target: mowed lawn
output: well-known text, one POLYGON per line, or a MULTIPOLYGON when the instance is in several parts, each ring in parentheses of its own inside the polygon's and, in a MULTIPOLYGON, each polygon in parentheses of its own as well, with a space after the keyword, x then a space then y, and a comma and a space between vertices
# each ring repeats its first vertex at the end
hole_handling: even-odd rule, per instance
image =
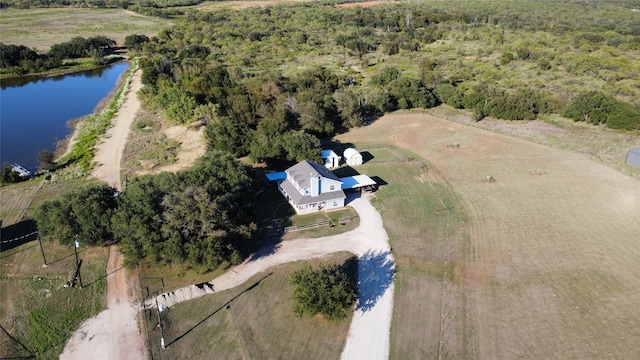
MULTIPOLYGON (((289 277, 292 271, 301 268, 304 262, 295 262, 276 267, 257 275, 236 288, 178 304, 162 313, 166 349, 162 350, 160 346, 160 331, 157 327, 157 314, 155 310, 145 311, 146 326, 150 331, 149 341, 151 345, 153 358, 178 359, 338 359, 345 342, 351 318, 337 322, 329 321, 319 316, 298 318, 293 313, 293 290, 289 282, 289 277)), ((308 261, 313 265, 332 263, 342 264, 353 255, 346 253, 339 253, 322 258, 308 261)))
POLYGON ((40 8, 36 9, 0 9, 0 42, 7 44, 22 45, 42 51, 49 51, 51 45, 69 41, 75 37, 82 37, 86 38, 103 35, 116 41, 118 45, 122 45, 126 36, 132 34, 154 35, 159 29, 172 25, 168 20, 144 16, 133 12, 121 9, 85 9, 63 8, 40 8))
MULTIPOLYGON (((637 340, 640 336, 640 309, 635 305, 640 293, 640 217, 640 181, 576 154, 436 118, 420 112, 400 113, 383 116, 372 124, 339 136, 338 141, 353 143, 375 157, 361 169, 370 176, 378 176, 388 183, 378 191, 375 205, 381 212, 398 266, 391 340, 391 359, 451 358, 536 359, 636 358, 638 354, 637 340), (378 162, 372 139, 397 152, 400 163, 378 162)), ((639 134, 627 134, 636 141, 640 140, 639 134)))

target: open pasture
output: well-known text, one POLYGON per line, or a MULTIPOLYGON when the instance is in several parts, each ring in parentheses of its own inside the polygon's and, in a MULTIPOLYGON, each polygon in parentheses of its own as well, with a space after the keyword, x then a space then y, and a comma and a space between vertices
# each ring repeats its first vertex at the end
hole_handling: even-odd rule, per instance
POLYGON ((640 244, 637 240, 640 229, 640 181, 580 155, 417 113, 396 113, 383 117, 372 124, 339 136, 337 140, 362 145, 374 140, 403 149, 408 149, 419 157, 396 165, 368 163, 361 168, 370 176, 377 175, 389 184, 379 189, 376 205, 382 213, 398 267, 391 349, 391 358, 485 358, 502 359, 525 358, 635 358, 638 353, 640 310, 634 305, 640 292, 640 244), (417 161, 427 164, 427 172, 414 165, 417 161))
POLYGON ((64 8, 40 8, 36 9, 0 9, 0 43, 21 45, 47 52, 52 45, 69 41, 75 37, 90 37, 103 35, 114 40, 121 46, 124 42, 125 37, 131 34, 142 34, 150 36, 154 34, 163 27, 170 25, 169 21, 162 19, 144 16, 133 12, 121 9, 86 9, 64 8))

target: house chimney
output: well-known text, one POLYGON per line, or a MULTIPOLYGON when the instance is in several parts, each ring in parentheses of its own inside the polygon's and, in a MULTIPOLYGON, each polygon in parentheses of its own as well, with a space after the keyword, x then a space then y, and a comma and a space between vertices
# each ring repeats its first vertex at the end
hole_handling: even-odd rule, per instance
POLYGON ((311 172, 310 177, 310 188, 311 186, 310 195, 313 197, 318 196, 320 192, 320 176, 314 176, 311 172))

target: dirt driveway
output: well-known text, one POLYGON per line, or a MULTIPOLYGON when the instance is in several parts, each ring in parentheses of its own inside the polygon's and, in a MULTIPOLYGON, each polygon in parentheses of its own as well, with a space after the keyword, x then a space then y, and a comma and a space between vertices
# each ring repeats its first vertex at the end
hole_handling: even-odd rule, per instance
POLYGON ((349 204, 358 212, 360 223, 358 228, 349 232, 333 236, 313 239, 300 239, 282 242, 274 249, 265 249, 223 275, 216 278, 207 284, 194 285, 163 294, 145 301, 147 307, 155 307, 156 301, 165 305, 170 306, 214 292, 226 290, 241 285, 253 276, 279 264, 318 257, 331 253, 343 251, 354 253, 358 256, 358 278, 359 298, 356 311, 352 320, 341 359, 354 359, 381 360, 389 358, 389 336, 393 308, 394 278, 394 261, 388 243, 388 237, 379 214, 369 201, 369 195, 356 199, 349 204))
MULTIPOLYGON (((138 326, 137 319, 140 309, 136 295, 136 291, 140 288, 137 281, 138 277, 136 272, 131 273, 123 267, 123 257, 115 246, 110 246, 107 268, 107 309, 102 312, 95 317, 85 321, 68 342, 60 358, 72 360, 83 360, 88 358, 101 359, 125 359, 138 360, 147 358, 146 351, 138 326)), ((96 154, 94 161, 99 164, 91 175, 102 180, 117 189, 121 189, 120 172, 120 164, 126 141, 137 111, 140 107, 140 103, 137 97, 137 92, 141 87, 141 73, 139 69, 132 77, 129 90, 121 107, 113 120, 113 126, 107 131, 104 141, 97 146, 96 154)))

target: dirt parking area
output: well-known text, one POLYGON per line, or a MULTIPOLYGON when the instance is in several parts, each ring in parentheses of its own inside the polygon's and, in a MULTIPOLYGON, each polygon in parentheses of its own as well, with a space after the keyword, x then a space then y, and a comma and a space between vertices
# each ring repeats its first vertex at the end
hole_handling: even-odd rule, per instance
MULTIPOLYGON (((465 326, 456 331, 472 357, 489 359, 542 358, 582 359, 587 358, 637 358, 639 350, 636 339, 640 338, 640 309, 635 305, 640 289, 640 241, 640 181, 579 154, 553 148, 436 118, 426 114, 397 114, 386 115, 372 124, 347 134, 348 141, 366 143, 372 139, 413 151, 430 164, 429 177, 436 177, 455 190, 468 221, 465 225, 468 235, 456 256, 461 272, 456 284, 458 293, 466 305, 456 314, 465 326)), ((394 321, 408 310, 395 308, 394 321)), ((394 323, 392 327, 401 332, 403 323, 394 323)))

